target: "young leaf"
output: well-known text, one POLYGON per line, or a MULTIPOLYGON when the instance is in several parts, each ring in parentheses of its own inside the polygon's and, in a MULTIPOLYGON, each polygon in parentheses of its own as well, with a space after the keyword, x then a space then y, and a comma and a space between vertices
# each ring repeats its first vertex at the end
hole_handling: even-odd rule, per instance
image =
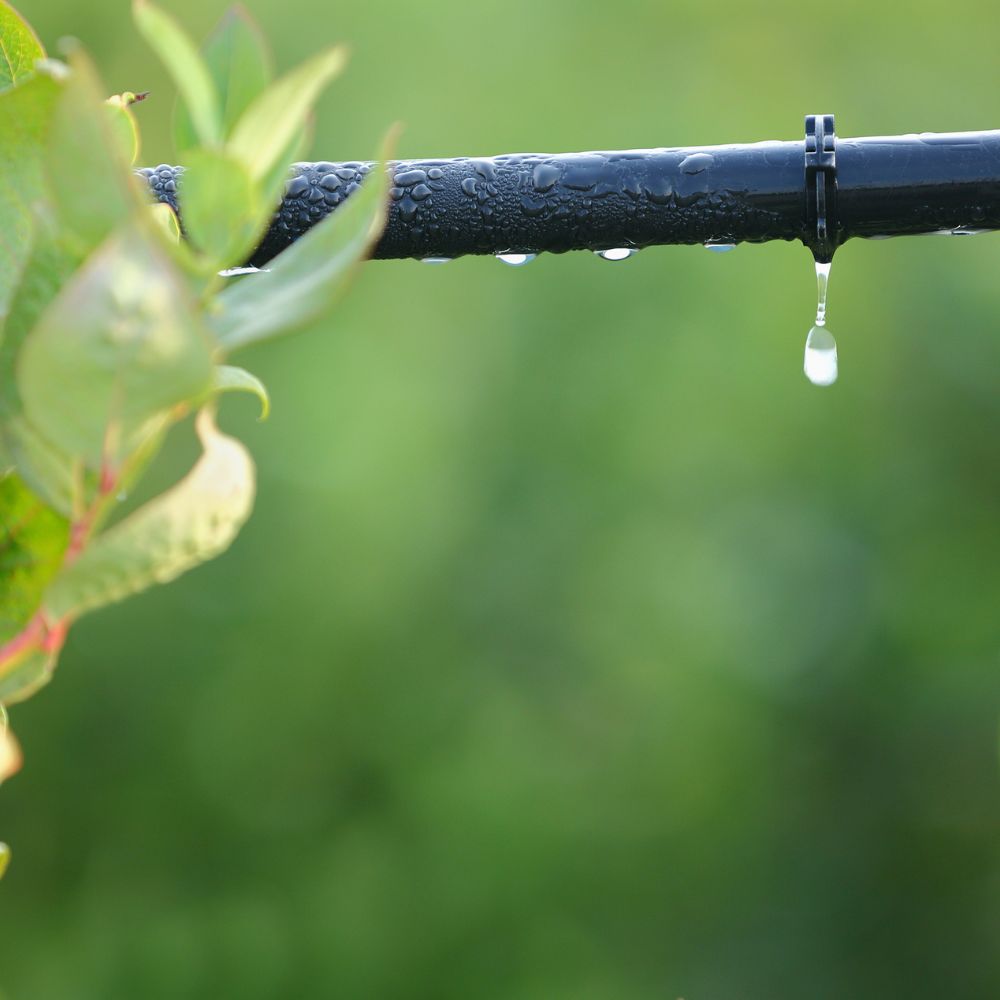
POLYGON ((254 494, 254 466, 247 451, 238 441, 219 432, 208 409, 201 411, 195 424, 204 452, 190 473, 181 482, 93 540, 83 553, 57 576, 45 598, 46 613, 55 621, 71 620, 85 612, 134 594, 156 583, 167 582, 227 549, 251 511, 254 494))
POLYGON ((346 49, 335 47, 318 54, 276 81, 254 100, 238 120, 228 144, 229 153, 246 164, 254 178, 259 179, 266 176, 303 126, 320 92, 342 69, 346 62, 346 49))
POLYGON ((258 397, 261 407, 259 420, 266 420, 270 411, 270 399, 265 386, 256 376, 242 368, 222 365, 215 368, 214 373, 214 390, 219 393, 236 391, 253 393, 258 397))
POLYGON ((35 61, 45 57, 44 49, 31 27, 6 0, 0 0, 0 91, 35 71, 35 61))
MULTIPOLYGON (((358 265, 371 250, 385 223, 388 186, 388 172, 378 163, 371 169, 360 190, 351 195, 343 204, 274 259, 266 271, 224 290, 218 297, 219 312, 210 320, 221 344, 229 350, 301 327, 324 313, 346 288, 358 265)), ((384 144, 382 154, 386 154, 393 139, 384 144)))
POLYGON ((145 435, 148 423, 169 408, 204 396, 211 389, 211 343, 197 319, 187 293, 162 251, 135 225, 112 237, 88 259, 42 316, 21 350, 18 368, 18 384, 26 418, 56 447, 94 469, 118 465, 145 435))
MULTIPOLYGON (((254 98, 266 88, 273 78, 273 62, 267 43, 259 27, 244 8, 238 5, 229 8, 203 47, 202 54, 219 96, 223 133, 227 135, 254 98)), ((182 102, 176 107, 174 129, 175 145, 178 150, 188 150, 197 145, 197 136, 186 106, 182 102)))
POLYGON ((184 174, 183 189, 183 218, 185 230, 193 245, 207 257, 210 268, 214 270, 242 263, 253 248, 257 236, 271 216, 271 210, 263 205, 259 186, 241 162, 222 152, 205 149, 191 151, 184 174))
POLYGON ((124 157, 129 165, 134 165, 138 160, 141 147, 141 139, 137 122, 125 95, 115 95, 105 102, 107 115, 110 125, 124 157))
POLYGON ((195 133, 202 145, 215 146, 222 141, 222 122, 219 97, 205 62, 188 35, 173 17, 147 0, 134 0, 133 12, 136 25, 148 44, 156 53, 171 76, 189 112, 195 133))

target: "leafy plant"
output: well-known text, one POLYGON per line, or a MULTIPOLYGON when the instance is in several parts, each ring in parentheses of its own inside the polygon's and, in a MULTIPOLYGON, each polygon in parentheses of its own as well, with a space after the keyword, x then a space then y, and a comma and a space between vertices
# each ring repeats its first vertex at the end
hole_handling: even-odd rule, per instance
MULTIPOLYGON (((170 15, 146 0, 135 0, 136 27, 167 66, 180 91, 175 140, 186 169, 183 181, 183 230, 168 205, 152 205, 144 183, 131 170, 141 145, 133 105, 144 96, 128 93, 106 100, 97 74, 83 50, 73 45, 61 61, 47 58, 36 36, 12 7, 0 0, 0 287, 0 708, 25 699, 49 680, 70 627, 81 614, 178 575, 225 550, 251 512, 254 494, 254 465, 246 448, 215 425, 218 394, 231 390, 255 391, 266 414, 267 394, 254 375, 224 363, 230 350, 324 317, 382 229, 387 194, 385 172, 373 170, 359 192, 261 273, 233 280, 219 273, 243 263, 265 231, 280 198, 288 164, 304 142, 312 104, 345 63, 342 49, 328 49, 277 80, 261 34, 241 9, 232 9, 200 52, 170 15), (119 498, 141 478, 172 426, 193 412, 203 455, 184 478, 147 504, 116 520, 119 498), (66 164, 73 164, 73 185, 64 182, 66 164)), ((0 718, 0 781, 17 768, 21 756, 0 718)))

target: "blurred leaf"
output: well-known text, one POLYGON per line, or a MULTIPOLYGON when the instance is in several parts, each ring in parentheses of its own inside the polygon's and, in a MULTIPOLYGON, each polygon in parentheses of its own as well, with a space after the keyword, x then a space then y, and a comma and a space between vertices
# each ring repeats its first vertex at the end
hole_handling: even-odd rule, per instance
POLYGON ((191 471, 181 482, 93 540, 83 553, 55 579, 45 598, 46 611, 55 620, 72 619, 85 612, 126 597, 157 583, 165 583, 227 549, 251 511, 254 494, 254 468, 248 452, 238 441, 219 432, 208 409, 200 411, 196 425, 204 453, 191 471))
MULTIPOLYGON (((266 88, 273 78, 273 63, 267 43, 258 25, 243 7, 238 5, 229 8, 203 47, 202 54, 219 96, 223 132, 227 135, 254 98, 266 88)), ((175 146, 180 151, 191 149, 199 143, 186 105, 180 103, 176 109, 174 130, 175 146)))
POLYGON ((76 250, 80 261, 140 205, 137 185, 111 125, 103 95, 106 91, 86 54, 76 46, 69 56, 71 75, 55 107, 46 155, 46 171, 60 236, 64 242, 76 240, 76 250))
POLYGON ((11 856, 11 852, 8 846, 4 843, 0 841, 0 879, 2 879, 9 865, 11 856))
POLYGON ((75 470, 71 459, 48 441, 19 413, 0 422, 0 455, 5 455, 24 481, 25 485, 47 505, 63 516, 70 517, 79 500, 81 483, 74 474, 75 470))
POLYGON ((41 318, 22 349, 18 370, 18 383, 27 419, 58 448, 98 470, 105 460, 118 464, 144 436, 148 423, 169 408, 204 395, 211 387, 211 345, 195 314, 187 293, 160 249, 135 227, 114 236, 85 262, 41 318))
POLYGON ((106 100, 105 105, 111 128, 128 163, 133 166, 138 160, 141 147, 141 140, 137 122, 127 99, 129 95, 116 95, 106 100))
POLYGON ((0 481, 0 646, 23 629, 41 603, 44 590, 59 568, 69 540, 69 524, 67 519, 49 509, 32 494, 17 475, 8 475, 0 481))
POLYGON ((265 227, 272 213, 270 209, 264 207, 258 185, 241 162, 222 152, 201 149, 190 152, 184 175, 183 200, 183 217, 185 230, 193 245, 207 257, 212 270, 242 263, 253 248, 257 233, 265 227))
POLYGON ((45 189, 42 156, 51 120, 61 85, 50 75, 38 74, 17 87, 0 93, 0 175, 3 179, 0 189, 0 340, 9 303, 31 251, 37 206, 42 203, 45 189))
POLYGON ((320 53, 280 78, 253 101, 237 122, 228 144, 229 151, 246 164, 255 180, 268 175, 302 128, 320 92, 343 68, 346 62, 346 49, 338 46, 320 53))
POLYGON ((258 398, 261 405, 260 420, 266 420, 270 411, 270 399, 265 386, 256 376, 242 368, 231 366, 217 366, 214 370, 214 389, 218 392, 227 392, 236 391, 254 393, 258 398))
MULTIPOLYGON (((266 271, 224 290, 217 298, 221 311, 210 319, 219 340, 226 348, 231 349, 302 327, 325 313, 344 291, 359 264, 377 241, 385 222, 388 185, 388 174, 381 164, 375 164, 359 190, 351 195, 343 204, 274 259, 266 271)), ((387 159, 396 137, 393 131, 383 144, 380 160, 387 159)))
POLYGON ((6 0, 0 0, 0 91, 35 71, 35 61, 45 57, 45 52, 39 40, 29 25, 6 0))
POLYGON ((187 34, 173 17, 147 0, 134 0, 133 12, 136 25, 148 44, 156 53, 171 76, 188 111, 194 131, 203 146, 217 146, 222 140, 222 122, 218 94, 204 60, 187 34))

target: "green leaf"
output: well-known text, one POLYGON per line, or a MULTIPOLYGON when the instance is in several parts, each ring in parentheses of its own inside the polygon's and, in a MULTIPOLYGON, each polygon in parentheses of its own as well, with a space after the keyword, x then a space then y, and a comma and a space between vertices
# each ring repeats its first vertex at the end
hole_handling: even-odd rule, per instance
POLYGON ((189 474, 178 484, 93 540, 80 556, 60 573, 45 596, 45 609, 54 621, 70 620, 87 611, 124 598, 157 583, 167 582, 227 549, 251 511, 254 494, 254 466, 244 445, 218 431, 208 410, 202 410, 196 424, 204 453, 189 474))
MULTIPOLYGON (((274 259, 265 271, 224 290, 218 297, 219 312, 210 319, 221 344, 229 350, 302 327, 325 313, 345 290, 358 266, 377 241, 385 222, 389 174, 377 164, 369 173, 360 190, 351 195, 343 204, 274 259)), ((382 154, 385 159, 395 135, 383 144, 382 154)))
POLYGON ((248 256, 272 213, 263 203, 259 187, 242 163, 222 152, 200 149, 191 152, 184 174, 183 189, 183 219, 186 232, 191 242, 207 259, 211 270, 241 264, 248 256))
POLYGON ((67 519, 51 510, 29 491, 17 475, 9 475, 0 481, 0 646, 23 629, 39 606, 45 589, 60 567, 68 543, 69 524, 67 519))
POLYGON ((45 57, 44 49, 31 27, 6 0, 0 0, 0 91, 35 71, 35 61, 45 57))
POLYGON ((133 13, 136 25, 148 44, 156 53, 171 76, 188 110, 194 130, 201 144, 208 146, 219 145, 223 135, 219 97, 205 61, 187 34, 173 17, 147 0, 134 0, 133 13))
POLYGON ((268 393, 263 383, 251 373, 241 368, 232 366, 217 366, 214 371, 214 383, 213 387, 216 392, 226 392, 237 391, 253 393, 258 397, 261 405, 259 420, 266 420, 270 412, 270 401, 268 393))
POLYGON ((112 471, 146 435, 149 423, 164 411, 201 397, 211 389, 211 343, 199 323, 186 290, 160 249, 135 225, 111 237, 72 278, 44 314, 25 343, 19 359, 18 382, 26 417, 54 446, 96 470, 110 464, 112 471))
POLYGON ((3 877, 9 865, 11 854, 10 848, 4 843, 0 841, 0 880, 3 877))
POLYGON ((0 176, 4 180, 0 185, 0 340, 11 298, 21 278, 22 271, 31 253, 38 207, 45 202, 45 176, 43 170, 43 155, 61 84, 49 74, 39 74, 0 95, 0 176))
MULTIPOLYGON (((203 47, 202 53, 220 100, 223 133, 227 135, 254 98, 266 88, 273 78, 273 63, 269 48, 259 27, 242 6, 230 7, 203 47)), ((197 145, 197 136, 186 106, 181 102, 176 108, 174 132, 175 145, 178 150, 188 150, 197 145)))
POLYGON ((260 179, 267 175, 302 128, 320 92, 343 68, 346 62, 346 48, 334 47, 318 54, 282 77, 255 99, 238 120, 228 144, 229 153, 246 163, 253 178, 260 179))

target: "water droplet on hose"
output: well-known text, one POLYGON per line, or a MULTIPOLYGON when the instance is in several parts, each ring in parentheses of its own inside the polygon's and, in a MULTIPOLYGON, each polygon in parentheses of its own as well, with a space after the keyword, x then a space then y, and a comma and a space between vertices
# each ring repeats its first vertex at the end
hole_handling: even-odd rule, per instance
POLYGON ((450 262, 453 258, 441 257, 426 257, 421 260, 422 263, 429 264, 442 264, 450 262))
POLYGON ((496 258, 506 264, 512 266, 522 266, 531 262, 538 255, 527 253, 505 253, 503 254, 497 254, 496 258))
POLYGON ((704 245, 707 250, 716 253, 724 253, 735 249, 736 243, 717 241, 707 241, 704 245))
POLYGON ((259 273, 266 270, 251 266, 244 266, 242 267, 235 267, 219 271, 218 275, 222 277, 231 277, 244 275, 248 274, 259 273))
POLYGON ((604 250, 594 251, 598 256, 605 260, 612 261, 621 261, 630 258, 639 252, 633 248, 610 248, 604 250))

